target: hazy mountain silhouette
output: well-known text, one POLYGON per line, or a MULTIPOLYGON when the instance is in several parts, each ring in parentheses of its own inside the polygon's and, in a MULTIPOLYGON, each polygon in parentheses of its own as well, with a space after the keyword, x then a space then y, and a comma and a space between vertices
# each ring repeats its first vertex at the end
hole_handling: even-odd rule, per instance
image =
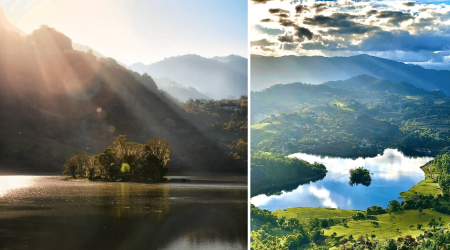
POLYGON ((185 55, 181 56, 171 57, 149 65, 145 65, 141 63, 136 63, 129 66, 129 68, 141 74, 145 72, 155 78, 162 78, 166 77, 181 84, 188 87, 192 87, 199 91, 215 99, 219 99, 228 98, 230 95, 236 97, 247 94, 247 59, 242 57, 232 55, 227 57, 206 58, 196 55, 185 55))
POLYGON ((27 166, 35 164, 37 168, 52 166, 62 167, 62 163, 80 149, 91 154, 99 153, 112 143, 115 136, 125 134, 128 140, 141 143, 152 137, 164 137, 172 147, 171 159, 169 169, 181 171, 204 171, 237 172, 246 173, 247 169, 245 162, 238 162, 229 154, 230 150, 221 138, 230 138, 227 131, 206 126, 202 127, 194 115, 187 113, 168 96, 160 92, 152 78, 148 74, 141 75, 125 68, 110 58, 97 58, 92 53, 72 52, 72 42, 70 38, 50 27, 43 26, 26 37, 20 37, 0 26, 0 161, 5 158, 22 162, 27 161, 27 166), (59 148, 66 148, 66 152, 61 152, 59 148))
POLYGON ((427 91, 421 88, 418 88, 411 84, 406 82, 402 82, 394 83, 388 80, 380 79, 364 74, 346 80, 342 80, 325 82, 324 84, 334 88, 362 89, 361 90, 382 92, 386 91, 390 93, 404 95, 435 95, 441 97, 446 97, 445 93, 441 90, 427 91))
POLYGON ((28 35, 27 34, 14 25, 10 23, 6 16, 4 11, 1 5, 0 7, 0 26, 1 26, 7 30, 12 31, 18 33, 22 36, 28 35))
POLYGON ((155 78, 154 80, 158 87, 160 89, 165 91, 180 101, 183 102, 187 101, 189 99, 211 99, 210 97, 198 91, 194 88, 185 86, 169 79, 167 78, 155 78))
POLYGON ((417 87, 426 90, 440 89, 448 95, 450 94, 450 71, 446 70, 438 70, 426 69, 420 66, 389 60, 367 55, 361 55, 346 57, 331 57, 313 56, 311 57, 301 56, 266 57, 257 55, 251 55, 251 84, 252 90, 260 90, 275 84, 282 83, 300 82, 318 84, 329 81, 333 81, 345 79, 360 75, 365 74, 395 82, 407 82, 417 87))

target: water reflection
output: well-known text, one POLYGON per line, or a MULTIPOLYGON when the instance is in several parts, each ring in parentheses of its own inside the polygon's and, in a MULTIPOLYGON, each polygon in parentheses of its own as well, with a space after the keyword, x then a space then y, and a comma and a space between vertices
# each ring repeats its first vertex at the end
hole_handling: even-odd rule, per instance
POLYGON ((20 188, 24 188, 29 186, 32 185, 36 177, 32 176, 0 176, 0 197, 4 196, 6 194, 10 191, 13 191, 20 188))
POLYGON ((245 177, 238 181, 234 180, 229 182, 176 183, 154 184, 67 181, 62 181, 60 177, 34 177, 30 179, 20 176, 0 177, 4 184, 18 181, 15 186, 8 184, 8 190, 0 199, 0 232, 6 232, 0 235, 0 248, 21 249, 25 248, 40 249, 207 249, 247 249, 247 186, 245 177))
POLYGON ((328 174, 324 179, 317 182, 300 186, 296 189, 291 191, 284 191, 277 195, 259 195, 252 198, 251 203, 258 207, 268 209, 272 211, 292 207, 329 207, 351 209, 365 209, 366 207, 376 205, 386 207, 389 201, 398 198, 400 192, 406 191, 420 181, 424 179, 424 174, 420 167, 433 158, 429 157, 421 157, 413 158, 404 156, 402 153, 395 149, 386 149, 383 154, 372 158, 359 158, 355 159, 321 156, 298 153, 288 156, 303 159, 311 163, 316 162, 324 164, 328 170, 328 174), (349 179, 349 170, 353 168, 362 166, 373 173, 372 178, 371 185, 367 187, 362 185, 352 186, 348 185, 349 179))

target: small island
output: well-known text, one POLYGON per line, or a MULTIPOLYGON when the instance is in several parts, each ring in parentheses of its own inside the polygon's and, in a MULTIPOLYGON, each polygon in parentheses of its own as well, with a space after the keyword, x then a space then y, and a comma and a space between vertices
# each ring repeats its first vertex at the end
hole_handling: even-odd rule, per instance
POLYGON ((369 170, 364 168, 365 167, 357 167, 359 168, 351 169, 349 171, 350 175, 349 179, 350 178, 349 184, 351 185, 355 185, 361 184, 365 186, 369 186, 371 183, 371 179, 370 172, 369 170))
POLYGON ((113 142, 114 146, 109 146, 101 153, 90 157, 86 152, 82 152, 67 160, 64 165, 65 169, 63 173, 69 177, 65 179, 86 178, 90 180, 120 181, 155 182, 166 181, 165 177, 168 171, 167 164, 170 154, 170 146, 164 138, 153 138, 148 140, 146 144, 142 144, 131 142, 126 142, 126 135, 118 135, 113 142))

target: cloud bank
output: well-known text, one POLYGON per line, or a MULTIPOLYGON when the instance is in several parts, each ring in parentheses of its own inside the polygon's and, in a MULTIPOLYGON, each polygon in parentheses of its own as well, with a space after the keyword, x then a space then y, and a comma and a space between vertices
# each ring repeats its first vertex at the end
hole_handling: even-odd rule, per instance
POLYGON ((360 54, 366 54, 409 63, 415 63, 429 68, 444 69, 450 69, 450 5, 446 2, 382 1, 334 1, 318 2, 307 0, 282 1, 278 0, 266 1, 258 1, 254 0, 250 7, 251 43, 251 53, 269 56, 295 55, 304 56, 320 55, 325 56, 348 56, 360 54))

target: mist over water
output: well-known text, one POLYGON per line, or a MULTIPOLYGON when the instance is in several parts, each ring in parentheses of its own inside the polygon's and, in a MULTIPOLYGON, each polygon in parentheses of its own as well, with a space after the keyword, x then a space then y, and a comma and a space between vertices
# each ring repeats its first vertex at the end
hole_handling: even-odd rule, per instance
POLYGON ((271 211, 293 207, 328 207, 333 208, 365 210, 369 206, 379 206, 386 207, 390 200, 396 199, 400 196, 400 192, 406 191, 425 178, 424 172, 419 168, 434 158, 428 157, 419 157, 413 158, 404 156, 402 153, 395 149, 386 149, 382 155, 365 159, 361 158, 354 159, 348 158, 332 157, 312 155, 301 153, 293 154, 287 157, 294 157, 305 160, 311 163, 318 162, 324 164, 327 168, 328 172, 326 177, 322 180, 310 184, 302 185, 295 189, 290 191, 282 191, 281 194, 276 194, 268 196, 263 194, 256 196, 251 199, 251 203, 262 209, 267 209, 271 211), (349 170, 353 168, 362 166, 370 170, 372 181, 370 186, 357 185, 353 186, 349 185, 349 170))
POLYGON ((0 233, 0 248, 21 249, 25 248, 36 249, 170 249, 247 249, 247 212, 247 196, 246 177, 221 177, 211 176, 192 177, 192 182, 188 183, 141 184, 137 183, 65 181, 59 176, 0 176, 0 233))

